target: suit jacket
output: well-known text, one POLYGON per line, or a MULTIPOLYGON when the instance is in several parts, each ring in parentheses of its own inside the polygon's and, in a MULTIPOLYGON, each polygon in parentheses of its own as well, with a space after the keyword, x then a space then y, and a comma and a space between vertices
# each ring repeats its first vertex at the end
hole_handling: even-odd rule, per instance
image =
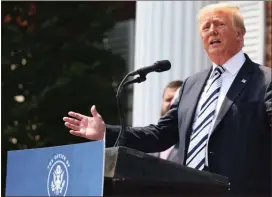
MULTIPOLYGON (((208 171, 228 177, 230 181, 231 193, 241 195, 247 194, 260 196, 267 195, 271 196, 270 190, 271 186, 271 158, 272 98, 271 75, 271 69, 257 64, 251 61, 249 57, 245 54, 246 60, 233 82, 226 96, 216 120, 214 128, 208 142, 208 161, 209 159, 208 171)), ((209 75, 211 71, 211 68, 196 74, 186 79, 180 91, 179 97, 171 107, 167 114, 160 118, 157 124, 144 127, 128 127, 121 137, 120 145, 125 146, 148 153, 164 151, 171 146, 178 143, 178 148, 170 155, 169 159, 175 162, 185 165, 191 130, 197 104, 209 75)), ((106 143, 109 147, 114 143, 119 131, 120 127, 118 126, 107 125, 106 143)))

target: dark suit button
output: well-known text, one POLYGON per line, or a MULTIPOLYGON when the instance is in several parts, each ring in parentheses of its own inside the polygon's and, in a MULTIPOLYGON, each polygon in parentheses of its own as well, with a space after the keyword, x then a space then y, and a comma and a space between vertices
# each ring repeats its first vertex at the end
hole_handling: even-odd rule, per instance
POLYGON ((214 152, 210 151, 209 153, 210 155, 214 155, 214 152))

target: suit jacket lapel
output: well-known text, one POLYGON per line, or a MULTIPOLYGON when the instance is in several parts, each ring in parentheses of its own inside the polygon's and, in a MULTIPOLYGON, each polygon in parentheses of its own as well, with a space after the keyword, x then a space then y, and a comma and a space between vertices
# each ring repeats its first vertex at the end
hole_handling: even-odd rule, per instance
POLYGON ((221 108, 217 117, 213 128, 211 132, 212 133, 223 119, 229 109, 232 105, 235 100, 239 95, 245 87, 250 81, 252 74, 252 63, 248 56, 245 54, 246 58, 246 60, 245 62, 238 73, 231 86, 222 104, 221 108))

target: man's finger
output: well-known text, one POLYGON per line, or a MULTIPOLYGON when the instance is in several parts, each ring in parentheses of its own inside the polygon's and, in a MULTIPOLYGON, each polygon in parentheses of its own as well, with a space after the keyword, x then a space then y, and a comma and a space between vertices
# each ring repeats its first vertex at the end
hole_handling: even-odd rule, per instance
POLYGON ((83 137, 82 133, 80 131, 70 130, 70 132, 71 134, 76 136, 83 137))
POLYGON ((65 126, 75 131, 79 131, 79 126, 77 126, 67 122, 65 122, 65 126))
POLYGON ((96 107, 94 104, 91 109, 91 113, 93 116, 94 117, 101 117, 101 115, 97 112, 96 107))
POLYGON ((73 112, 68 112, 68 116, 69 115, 79 120, 82 120, 85 116, 81 114, 73 112))
POLYGON ((66 122, 71 123, 69 124, 79 125, 80 123, 80 121, 79 120, 67 117, 65 117, 62 119, 66 122))

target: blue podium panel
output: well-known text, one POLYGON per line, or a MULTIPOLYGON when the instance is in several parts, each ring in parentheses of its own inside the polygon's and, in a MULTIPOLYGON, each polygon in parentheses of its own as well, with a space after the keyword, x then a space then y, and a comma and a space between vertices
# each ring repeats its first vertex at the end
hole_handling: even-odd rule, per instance
POLYGON ((8 151, 7 169, 6 196, 103 196, 104 168, 104 154, 105 146, 104 141, 94 141, 85 143, 44 148, 33 149, 12 151, 8 151))

